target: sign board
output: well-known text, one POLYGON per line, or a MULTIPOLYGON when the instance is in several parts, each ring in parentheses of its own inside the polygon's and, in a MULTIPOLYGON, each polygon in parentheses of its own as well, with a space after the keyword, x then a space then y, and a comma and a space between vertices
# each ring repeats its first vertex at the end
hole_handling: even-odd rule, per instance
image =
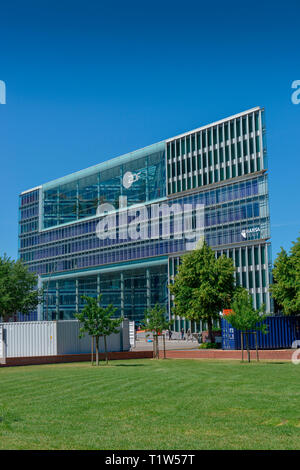
POLYGON ((130 345, 133 349, 135 346, 135 323, 134 321, 130 321, 129 324, 129 337, 130 345))
POLYGON ((260 227, 258 226, 256 227, 254 227, 247 229, 242 230, 241 235, 243 239, 247 239, 249 234, 250 235, 252 234, 259 233, 260 231, 260 227))
POLYGON ((223 309, 223 316, 225 316, 231 313, 232 313, 232 309, 223 309))

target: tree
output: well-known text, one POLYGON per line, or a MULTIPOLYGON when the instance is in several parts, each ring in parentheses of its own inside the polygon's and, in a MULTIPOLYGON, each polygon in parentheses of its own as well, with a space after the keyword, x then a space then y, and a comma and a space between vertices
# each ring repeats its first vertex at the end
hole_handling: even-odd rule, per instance
POLYGON ((295 315, 300 314, 300 237, 298 237, 296 242, 294 242, 289 254, 282 248, 275 261, 274 264, 273 274, 274 282, 270 287, 270 291, 279 306, 282 308, 285 315, 295 315))
MULTIPOLYGON (((231 306, 232 312, 226 315, 226 319, 231 325, 242 333, 246 333, 246 343, 248 358, 248 362, 250 362, 249 333, 255 332, 260 331, 265 334, 267 331, 267 326, 261 322, 265 321, 266 315, 262 314, 265 310, 265 306, 263 304, 260 310, 254 310, 252 303, 252 298, 248 291, 244 288, 240 287, 236 289, 231 306)), ((256 351, 257 349, 257 336, 256 338, 256 351)), ((257 352, 257 361, 258 359, 258 350, 257 352)), ((242 345, 242 352, 243 350, 243 343, 242 345)))
POLYGON ((231 299, 235 289, 234 273, 235 269, 232 259, 228 258, 224 255, 217 259, 213 250, 204 242, 201 248, 193 251, 187 254, 182 257, 182 263, 179 267, 178 273, 175 278, 174 284, 169 285, 170 292, 174 295, 174 305, 173 314, 195 321, 203 320, 207 321, 208 327, 208 341, 213 342, 213 334, 212 330, 213 320, 219 318, 219 312, 230 305, 231 299))
POLYGON ((3 321, 7 321, 18 313, 27 315, 34 310, 42 299, 42 290, 37 289, 37 278, 36 274, 29 272, 28 267, 23 264, 21 260, 16 261, 12 260, 4 254, 4 256, 0 258, 0 315, 3 319, 3 321))
POLYGON ((153 332, 153 356, 158 359, 159 357, 158 335, 162 333, 162 331, 170 328, 172 321, 168 321, 166 318, 166 311, 165 307, 160 305, 156 303, 154 307, 146 310, 143 324, 146 330, 153 332))
POLYGON ((99 365, 99 338, 104 337, 104 343, 106 363, 108 364, 107 341, 107 336, 114 333, 118 333, 120 325, 123 320, 123 317, 115 318, 111 318, 117 310, 111 303, 105 308, 100 306, 102 295, 100 294, 97 299, 89 296, 81 296, 87 303, 79 314, 75 314, 75 317, 81 322, 80 333, 80 337, 84 336, 84 332, 95 338, 96 348, 96 364, 99 365))

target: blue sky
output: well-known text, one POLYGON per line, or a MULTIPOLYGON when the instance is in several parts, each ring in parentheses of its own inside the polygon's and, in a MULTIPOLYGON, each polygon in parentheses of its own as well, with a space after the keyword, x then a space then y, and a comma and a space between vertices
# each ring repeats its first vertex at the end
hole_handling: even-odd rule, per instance
POLYGON ((20 192, 50 180, 258 105, 266 108, 267 140, 268 147, 272 243, 274 256, 282 246, 289 249, 292 241, 299 237, 300 223, 300 177, 300 105, 291 104, 292 82, 300 79, 300 1, 272 2, 207 2, 195 1, 107 2, 87 0, 11 1, 0 6, 0 79, 7 83, 7 105, 0 105, 1 217, 0 252, 17 257, 18 196, 20 192))

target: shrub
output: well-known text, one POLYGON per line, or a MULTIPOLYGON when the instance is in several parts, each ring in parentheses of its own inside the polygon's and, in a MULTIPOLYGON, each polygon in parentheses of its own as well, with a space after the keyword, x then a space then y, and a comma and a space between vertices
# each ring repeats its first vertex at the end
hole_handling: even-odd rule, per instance
POLYGON ((203 343, 197 348, 202 349, 220 349, 221 345, 220 343, 210 342, 206 342, 208 343, 203 343))

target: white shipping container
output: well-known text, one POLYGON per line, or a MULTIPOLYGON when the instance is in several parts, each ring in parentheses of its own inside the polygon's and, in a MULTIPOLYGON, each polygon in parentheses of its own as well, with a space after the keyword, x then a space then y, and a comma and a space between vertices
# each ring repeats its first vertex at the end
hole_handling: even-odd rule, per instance
POLYGON ((49 321, 36 322, 14 322, 2 323, 1 325, 4 331, 6 350, 6 357, 20 357, 43 356, 57 355, 56 326, 55 322, 49 321))
POLYGON ((129 323, 130 323, 128 319, 125 319, 122 324, 122 333, 123 333, 121 338, 122 344, 122 350, 124 351, 128 351, 131 349, 130 338, 130 330, 129 323))
MULTIPOLYGON (((63 320, 61 321, 12 322, 1 323, 0 328, 3 338, 0 338, 0 358, 4 356, 6 350, 6 358, 19 357, 48 356, 70 354, 91 353, 91 337, 86 334, 83 338, 79 339, 79 330, 80 326, 78 320, 63 320)), ((108 351, 125 351, 130 350, 128 320, 124 320, 120 328, 120 333, 111 335, 107 339, 107 345, 108 351)), ((100 337, 99 346, 100 352, 104 352, 104 340, 100 337)))
MULTIPOLYGON (((79 338, 80 331, 79 333, 80 326, 78 321, 63 320, 61 321, 57 321, 57 355, 68 354, 91 353, 91 337, 86 334, 81 338, 79 338)), ((128 321, 124 320, 121 326, 120 333, 110 335, 107 339, 107 349, 109 352, 116 351, 129 350, 128 344, 124 341, 122 337, 128 335, 127 330, 128 321)), ((99 351, 104 353, 104 339, 100 337, 99 344, 99 351)))

